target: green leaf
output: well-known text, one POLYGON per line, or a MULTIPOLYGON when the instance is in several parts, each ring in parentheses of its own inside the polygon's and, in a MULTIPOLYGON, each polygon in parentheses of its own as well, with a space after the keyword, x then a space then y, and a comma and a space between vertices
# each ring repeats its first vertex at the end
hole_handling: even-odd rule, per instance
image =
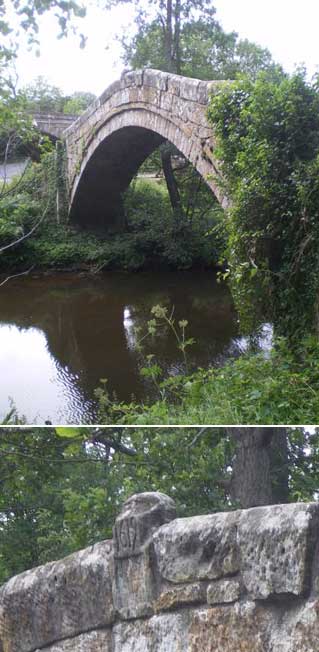
POLYGON ((55 427, 56 434, 61 437, 68 438, 73 438, 82 436, 83 432, 84 431, 80 428, 74 427, 57 427, 56 429, 55 427))

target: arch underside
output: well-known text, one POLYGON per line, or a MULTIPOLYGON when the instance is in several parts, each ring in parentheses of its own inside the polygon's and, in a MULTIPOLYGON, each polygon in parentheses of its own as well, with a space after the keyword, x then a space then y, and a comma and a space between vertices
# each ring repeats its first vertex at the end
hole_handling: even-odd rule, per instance
POLYGON ((74 182, 71 198, 70 220, 84 227, 118 229, 123 225, 123 208, 122 197, 139 168, 151 153, 160 146, 163 141, 168 140, 189 160, 194 164, 201 175, 207 172, 207 162, 200 160, 198 143, 187 137, 187 133, 174 123, 165 119, 160 115, 144 110, 128 110, 115 115, 104 124, 92 140, 83 159, 80 173, 74 182))
POLYGON ((128 187, 135 174, 144 161, 164 140, 162 136, 148 130, 137 127, 127 127, 113 133, 98 146, 88 162, 83 172, 75 194, 70 215, 71 220, 83 226, 89 226, 95 228, 118 228, 122 225, 123 217, 123 206, 122 197, 124 192, 128 187))

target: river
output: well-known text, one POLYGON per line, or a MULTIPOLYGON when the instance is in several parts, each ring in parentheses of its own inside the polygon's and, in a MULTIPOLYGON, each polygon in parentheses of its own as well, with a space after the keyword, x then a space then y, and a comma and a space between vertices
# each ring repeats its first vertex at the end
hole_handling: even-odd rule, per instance
MULTIPOLYGON (((247 347, 247 340, 239 336, 237 318, 227 286, 217 283, 215 274, 198 272, 154 272, 134 274, 109 273, 96 277, 74 274, 45 275, 13 279, 0 288, 0 422, 8 412, 12 398, 20 416, 24 415, 27 422, 40 424, 48 420, 54 423, 96 423, 96 404, 94 392, 101 378, 107 379, 107 388, 120 399, 127 401, 133 395, 140 399, 152 393, 150 382, 141 377, 139 370, 145 363, 145 356, 152 353, 168 374, 177 374, 184 366, 172 332, 163 331, 153 340, 146 338, 143 353, 136 346, 136 327, 140 327, 143 335, 152 305, 161 304, 174 309, 175 320, 185 319, 189 321, 188 334, 197 341, 189 350, 189 363, 191 368, 219 364, 230 356, 237 355, 247 347)), ((266 328, 260 344, 265 347, 269 345, 270 330, 266 328)))

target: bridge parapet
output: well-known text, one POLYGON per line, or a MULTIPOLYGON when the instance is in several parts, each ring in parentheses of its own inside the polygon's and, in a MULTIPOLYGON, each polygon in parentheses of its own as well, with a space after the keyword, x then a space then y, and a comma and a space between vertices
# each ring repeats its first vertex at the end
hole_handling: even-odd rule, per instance
POLYGON ((159 492, 135 495, 126 502, 115 524, 113 540, 99 543, 57 562, 52 562, 14 577, 0 589, 0 652, 136 652, 236 652, 240 650, 259 652, 318 652, 319 628, 319 504, 296 504, 259 507, 253 509, 176 519, 174 501, 159 492))
POLYGON ((73 132, 77 130, 81 125, 85 124, 90 117, 113 96, 122 91, 133 87, 140 88, 144 86, 156 89, 162 92, 167 92, 172 95, 188 101, 195 102, 207 106, 210 93, 216 91, 228 82, 222 80, 206 81, 185 77, 171 73, 167 73, 153 69, 143 69, 136 71, 128 71, 123 73, 120 79, 113 82, 107 88, 88 108, 88 109, 77 118, 73 125, 66 129, 65 134, 66 139, 73 132))
POLYGON ((38 113, 33 113, 33 119, 35 127, 40 131, 48 135, 57 139, 60 139, 63 135, 66 129, 76 120, 78 116, 72 114, 52 113, 48 113, 40 112, 38 113))

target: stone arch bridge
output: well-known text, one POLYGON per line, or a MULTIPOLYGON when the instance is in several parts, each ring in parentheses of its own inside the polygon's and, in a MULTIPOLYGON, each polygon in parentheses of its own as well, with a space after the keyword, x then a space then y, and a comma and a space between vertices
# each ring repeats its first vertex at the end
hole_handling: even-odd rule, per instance
POLYGON ((209 94, 226 82, 208 82, 183 77, 150 69, 125 73, 104 92, 88 109, 62 133, 66 143, 70 217, 72 221, 85 226, 101 227, 118 225, 122 215, 122 196, 142 163, 163 141, 168 140, 189 160, 203 177, 220 202, 225 203, 217 183, 218 171, 214 157, 214 136, 212 128, 208 123, 206 115, 209 94))
POLYGON ((78 116, 74 115, 58 113, 56 112, 47 113, 43 112, 38 112, 32 114, 33 123, 36 129, 45 135, 48 135, 52 140, 56 140, 62 138, 65 130, 76 120, 78 116))

